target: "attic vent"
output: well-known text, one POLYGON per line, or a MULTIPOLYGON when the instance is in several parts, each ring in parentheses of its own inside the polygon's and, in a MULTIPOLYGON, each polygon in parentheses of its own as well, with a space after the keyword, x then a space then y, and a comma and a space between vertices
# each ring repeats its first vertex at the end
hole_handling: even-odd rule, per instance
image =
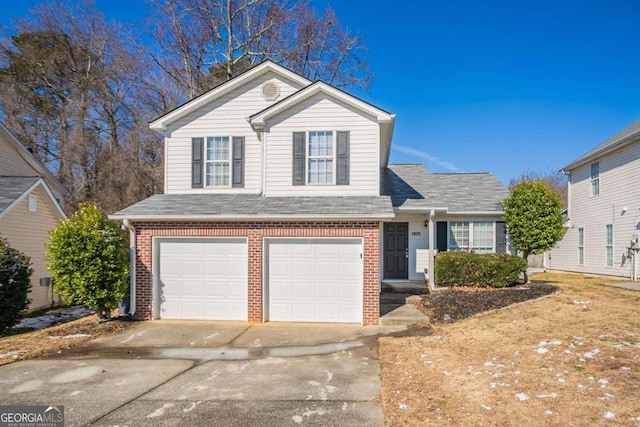
POLYGON ((265 100, 269 101, 273 101, 277 99, 279 97, 280 91, 279 86, 272 82, 266 82, 262 87, 262 95, 265 100))

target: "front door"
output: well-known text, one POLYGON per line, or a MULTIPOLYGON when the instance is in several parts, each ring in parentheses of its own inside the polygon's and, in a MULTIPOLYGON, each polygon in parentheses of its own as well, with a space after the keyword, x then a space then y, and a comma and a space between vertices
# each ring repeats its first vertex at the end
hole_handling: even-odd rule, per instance
POLYGON ((408 223, 396 222, 384 224, 384 238, 383 242, 384 260, 384 279, 408 279, 408 223))

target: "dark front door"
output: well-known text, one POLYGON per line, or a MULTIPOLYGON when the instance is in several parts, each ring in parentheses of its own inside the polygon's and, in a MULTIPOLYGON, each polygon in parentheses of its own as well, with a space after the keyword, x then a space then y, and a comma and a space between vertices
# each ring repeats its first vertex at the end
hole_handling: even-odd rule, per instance
POLYGON ((438 221, 436 227, 437 227, 436 232, 436 244, 438 252, 446 252, 448 247, 447 242, 447 237, 448 229, 446 221, 438 221))
POLYGON ((384 259, 384 279, 408 279, 408 223, 384 223, 384 239, 383 243, 384 259))

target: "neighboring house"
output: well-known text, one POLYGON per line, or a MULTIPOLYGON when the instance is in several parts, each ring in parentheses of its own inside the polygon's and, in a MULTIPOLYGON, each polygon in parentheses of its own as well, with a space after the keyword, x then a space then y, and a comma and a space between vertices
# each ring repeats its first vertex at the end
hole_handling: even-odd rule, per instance
POLYGON ((635 280, 638 274, 636 257, 639 246, 638 239, 640 231, 640 122, 639 120, 566 166, 562 170, 569 175, 566 231, 562 239, 549 253, 548 268, 558 270, 629 277, 635 280))
POLYGON ((52 286, 44 255, 48 233, 65 215, 60 202, 67 191, 51 173, 0 123, 0 236, 8 240, 10 245, 30 257, 33 270, 31 281, 32 287, 28 297, 32 300, 28 308, 34 309, 60 302, 52 286))
POLYGON ((165 191, 111 215, 130 229, 135 260, 130 313, 136 318, 225 319, 255 322, 290 321, 378 323, 380 280, 423 280, 426 267, 433 284, 433 255, 436 249, 506 251, 501 203, 508 190, 489 174, 429 174, 423 165, 388 165, 395 116, 362 100, 322 82, 312 82, 268 60, 153 121, 149 126, 165 136, 165 191))

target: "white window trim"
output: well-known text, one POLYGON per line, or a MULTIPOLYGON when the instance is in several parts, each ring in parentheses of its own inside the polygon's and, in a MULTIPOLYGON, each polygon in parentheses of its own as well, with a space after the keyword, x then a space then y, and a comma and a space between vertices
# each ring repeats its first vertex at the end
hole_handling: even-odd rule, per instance
POLYGON ((233 164, 232 160, 233 150, 233 137, 229 135, 210 135, 204 137, 204 188, 231 188, 233 179, 233 164), (208 138, 227 138, 228 142, 228 157, 227 162, 229 165, 229 179, 228 185, 223 185, 207 184, 208 180, 207 166, 211 163, 223 163, 219 160, 208 160, 208 138))
POLYGON ((31 212, 37 212, 37 204, 38 200, 36 195, 34 194, 29 194, 28 199, 28 211, 31 212))
POLYGON ((336 185, 337 161, 337 131, 334 129, 316 129, 305 131, 305 185, 316 186, 332 186, 336 185), (309 175, 310 171, 309 162, 310 158, 309 154, 310 136, 311 132, 331 132, 333 143, 331 160, 332 160, 332 182, 314 183, 309 182, 309 175))
POLYGON ((600 169, 599 161, 590 164, 589 173, 590 171, 590 195, 593 197, 598 196, 601 194, 601 190, 600 169), (594 165, 597 165, 598 171, 597 175, 594 177, 592 173, 592 169, 594 165), (598 190, 596 194, 594 191, 594 184, 597 184, 597 188, 598 190))
MULTIPOLYGON (((480 222, 484 223, 489 221, 492 225, 492 245, 489 252, 481 252, 484 253, 496 253, 496 241, 497 237, 496 228, 496 220, 462 220, 460 221, 447 221, 447 251, 475 252, 476 248, 474 244, 473 231, 474 233, 474 223, 480 222), (456 247, 452 247, 451 234, 451 223, 460 223, 468 223, 469 235, 469 244, 468 248, 462 247, 462 249, 456 247)), ((486 246, 482 246, 482 248, 489 248, 486 246)))
POLYGON ((613 223, 609 224, 605 224, 605 267, 610 268, 614 267, 615 262, 614 255, 614 227, 613 223), (607 240, 608 236, 607 229, 609 225, 611 228, 611 244, 608 244, 607 240), (608 253, 609 247, 611 250, 611 265, 608 264, 608 253))
POLYGON ((585 240, 586 240, 584 227, 578 227, 577 246, 578 250, 577 253, 577 265, 582 266, 584 265, 585 251, 585 240), (580 235, 582 232, 582 245, 580 242, 580 235), (581 258, 580 253, 580 249, 582 249, 582 260, 579 258, 581 258))

